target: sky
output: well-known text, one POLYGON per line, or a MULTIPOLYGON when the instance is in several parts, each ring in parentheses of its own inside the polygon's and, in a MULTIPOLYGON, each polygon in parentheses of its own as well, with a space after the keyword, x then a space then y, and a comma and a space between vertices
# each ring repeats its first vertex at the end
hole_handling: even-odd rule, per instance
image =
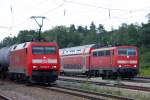
MULTIPOLYGON (((21 30, 37 30, 40 28, 39 27, 35 21, 36 20, 29 18, 32 16, 44 16, 47 18, 43 20, 43 24, 42 31, 48 30, 53 28, 53 27, 61 25, 70 26, 71 24, 75 24, 77 26, 81 25, 84 26, 88 26, 90 25, 92 21, 98 26, 98 24, 103 24, 105 29, 109 31, 113 28, 116 29, 123 23, 131 24, 132 23, 136 23, 140 24, 142 23, 146 23, 147 21, 146 15, 150 12, 150 0, 0 0, 0 14, 1 12, 0 19, 0 41, 2 41, 5 37, 10 36, 12 37, 17 35, 21 30)), ((41 25, 41 19, 37 19, 37 20, 41 25)))

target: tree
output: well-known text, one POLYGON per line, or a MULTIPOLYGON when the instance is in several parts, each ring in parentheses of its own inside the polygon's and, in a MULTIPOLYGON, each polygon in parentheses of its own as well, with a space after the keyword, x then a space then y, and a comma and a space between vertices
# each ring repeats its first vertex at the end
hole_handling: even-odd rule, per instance
POLYGON ((101 24, 100 23, 97 29, 98 32, 96 33, 105 33, 107 31, 103 28, 105 27, 101 24))
POLYGON ((139 33, 140 27, 137 25, 132 24, 128 26, 128 44, 137 45, 138 45, 139 41, 139 33))
POLYGON ((72 24, 71 26, 70 24, 69 32, 76 32, 76 29, 74 24, 72 24))
POLYGON ((91 21, 90 30, 91 32, 96 33, 96 26, 93 21, 92 23, 91 21))
POLYGON ((10 46, 16 43, 16 41, 14 41, 14 38, 12 38, 8 36, 9 37, 4 38, 1 44, 1 47, 10 46))
POLYGON ((146 17, 148 18, 148 23, 150 23, 150 13, 148 14, 147 15, 146 17))
POLYGON ((78 26, 77 31, 77 32, 81 33, 85 33, 84 27, 80 26, 78 26))
POLYGON ((20 31, 17 37, 18 39, 18 43, 20 43, 30 41, 34 38, 37 38, 38 34, 38 33, 33 30, 27 31, 29 30, 22 30, 24 31, 20 31))
POLYGON ((150 23, 146 24, 143 24, 141 30, 140 29, 140 34, 139 35, 140 39, 139 39, 141 44, 144 46, 150 46, 150 23))

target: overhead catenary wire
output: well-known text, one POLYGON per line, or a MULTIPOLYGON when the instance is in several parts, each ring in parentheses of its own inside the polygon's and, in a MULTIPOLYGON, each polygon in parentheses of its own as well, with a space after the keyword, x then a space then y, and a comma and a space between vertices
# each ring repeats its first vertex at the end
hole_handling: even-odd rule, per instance
POLYGON ((99 6, 94 5, 90 4, 77 2, 73 1, 64 0, 65 3, 77 4, 78 5, 84 6, 97 8, 111 11, 111 10, 115 11, 119 11, 130 12, 132 11, 132 13, 137 12, 143 11, 147 11, 147 9, 150 10, 150 7, 147 7, 139 9, 131 9, 133 10, 129 9, 123 9, 115 8, 111 8, 99 6))
POLYGON ((116 10, 123 11, 127 11, 129 10, 123 9, 117 9, 105 7, 92 5, 90 4, 84 3, 80 3, 78 2, 65 0, 64 2, 67 3, 77 4, 78 5, 91 7, 98 8, 106 10, 116 10))
POLYGON ((51 9, 49 9, 46 11, 40 14, 41 15, 45 15, 54 11, 60 8, 64 5, 64 2, 55 7, 51 9))
MULTIPOLYGON (((66 15, 70 9, 68 10, 65 4, 74 4, 83 6, 96 8, 104 10, 107 14, 108 12, 108 19, 106 20, 113 19, 114 17, 114 12, 112 11, 117 11, 126 12, 131 15, 132 14, 138 12, 145 11, 149 11, 150 9, 149 9, 150 7, 143 8, 139 9, 135 9, 129 10, 129 9, 111 8, 104 6, 105 7, 101 6, 99 6, 92 4, 94 5, 90 4, 86 3, 88 2, 84 3, 83 3, 71 0, 62 0, 62 2, 55 7, 50 9, 46 9, 46 11, 41 11, 43 12, 38 13, 38 15, 44 15, 44 16, 57 10, 62 7, 64 7, 63 10, 64 8, 63 12, 63 16, 67 16, 66 15)), ((26 21, 23 21, 18 24, 14 24, 14 19, 13 17, 16 17, 12 14, 14 13, 14 7, 15 5, 11 3, 10 6, 10 10, 12 15, 13 15, 12 19, 12 22, 10 26, 5 26, 1 25, 0 28, 7 29, 11 30, 10 31, 19 26, 20 27, 21 25, 26 23, 26 21)), ((42 0, 37 4, 45 4, 49 1, 48 0, 42 1, 42 0)), ((116 17, 115 15, 115 18, 122 19, 128 19, 131 17, 127 17, 121 18, 121 17, 117 15, 116 17)), ((12 3, 14 0, 11 0, 12 3)), ((36 5, 39 6, 41 5, 36 5)), ((77 13, 76 15, 78 15, 77 13)))
MULTIPOLYGON (((111 18, 111 17, 112 13, 111 15, 112 11, 112 10, 123 11, 125 11, 129 13, 132 12, 133 14, 135 10, 136 12, 139 11, 144 10, 144 8, 140 9, 129 10, 123 9, 116 9, 104 7, 92 5, 90 4, 81 3, 73 1, 63 0, 62 0, 63 2, 57 6, 51 9, 49 9, 46 11, 39 14, 40 15, 45 15, 49 13, 51 13, 56 10, 62 7, 62 5, 63 7, 65 3, 71 3, 80 5, 85 6, 99 8, 103 9, 108 10, 108 17, 111 18)), ((68 9, 64 8, 63 15, 65 16, 67 12, 67 10, 68 9)), ((15 24, 15 26, 16 26, 16 25, 15 24)), ((17 24, 17 26, 18 26, 18 25, 17 24)))

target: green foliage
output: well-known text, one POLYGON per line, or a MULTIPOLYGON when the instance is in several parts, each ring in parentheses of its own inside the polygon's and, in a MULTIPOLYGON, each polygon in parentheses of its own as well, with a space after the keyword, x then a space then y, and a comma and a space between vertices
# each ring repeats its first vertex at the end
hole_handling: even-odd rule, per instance
POLYGON ((0 47, 10 46, 16 43, 17 39, 16 37, 12 38, 10 37, 6 37, 6 39, 5 37, 1 43, 0 42, 0 47))
MULTIPOLYGON (((76 28, 74 24, 70 25, 70 27, 62 26, 57 26, 53 28, 42 33, 41 32, 41 36, 45 38, 50 42, 56 42, 58 43, 60 48, 63 48, 73 46, 89 44, 93 43, 106 44, 110 44, 108 45, 115 44, 120 44, 125 45, 123 44, 131 45, 135 45, 140 47, 141 45, 138 44, 142 43, 143 46, 148 46, 150 43, 148 42, 149 40, 149 24, 145 24, 141 26, 135 25, 134 24, 128 25, 124 23, 120 26, 118 30, 113 30, 109 32, 106 31, 102 24, 99 24, 97 28, 93 21, 91 23, 88 30, 88 28, 87 26, 83 27, 84 26, 79 26, 76 28), (145 40, 142 38, 146 38, 146 40, 145 40), (143 35, 143 36, 140 35, 144 34, 143 35)), ((12 45, 12 43, 20 43, 27 41, 31 41, 33 39, 38 37, 38 32, 36 32, 32 30, 28 31, 29 30, 24 30, 19 32, 18 36, 11 39, 4 39, 0 46, 12 45), (12 41, 13 39, 13 42, 12 41)))
POLYGON ((37 37, 37 33, 33 30, 27 31, 29 30, 23 30, 25 31, 20 31, 17 37, 18 39, 18 41, 16 42, 21 43, 27 41, 31 41, 33 38, 34 36, 36 38, 37 37))
POLYGON ((140 32, 139 36, 140 38, 139 37, 140 43, 141 45, 146 46, 150 46, 150 23, 146 24, 143 24, 141 29, 140 32))
POLYGON ((140 76, 150 76, 150 48, 142 47, 139 49, 140 53, 139 51, 140 55, 140 57, 139 55, 140 59, 139 62, 140 60, 140 76))
POLYGON ((140 67, 145 68, 150 68, 150 61, 149 63, 150 59, 150 52, 146 52, 140 55, 140 67))
MULTIPOLYGON (((63 48, 73 46, 88 44, 94 43, 105 44, 120 44, 125 45, 123 44, 130 45, 135 45, 139 47, 143 46, 146 47, 150 47, 150 23, 146 24, 142 24, 142 26, 141 26, 134 24, 128 25, 124 23, 120 26, 118 30, 113 30, 109 32, 106 31, 102 24, 99 24, 97 28, 93 21, 91 23, 88 30, 87 26, 83 27, 84 26, 79 26, 76 28, 74 24, 70 25, 70 27, 62 26, 57 26, 50 30, 48 30, 42 33, 41 35, 47 40, 51 42, 56 42, 59 44, 60 48, 63 48)), ((30 41, 34 38, 37 38, 39 33, 32 30, 28 31, 29 30, 22 30, 24 31, 20 31, 17 37, 9 38, 4 39, 0 45, 2 47, 8 45, 12 45, 12 43, 20 43, 26 41, 30 41)))
POLYGON ((149 77, 150 75, 150 68, 141 68, 140 72, 140 76, 145 76, 149 77))
POLYGON ((92 33, 96 33, 96 27, 93 21, 92 23, 91 21, 90 30, 92 33))

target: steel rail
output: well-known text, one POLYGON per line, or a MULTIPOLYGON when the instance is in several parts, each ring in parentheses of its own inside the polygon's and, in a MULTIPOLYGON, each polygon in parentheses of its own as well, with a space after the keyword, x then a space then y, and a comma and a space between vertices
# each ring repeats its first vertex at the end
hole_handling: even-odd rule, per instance
POLYGON ((0 100, 12 100, 12 99, 0 93, 0 100))
POLYGON ((41 87, 38 86, 36 87, 46 89, 54 91, 68 94, 76 96, 85 98, 93 100, 109 100, 107 99, 116 100, 135 100, 132 98, 130 98, 119 96, 108 94, 95 92, 91 92, 86 90, 83 90, 75 88, 68 87, 59 85, 57 85, 52 87, 48 87, 40 86, 41 87))
POLYGON ((71 79, 66 78, 68 79, 63 78, 59 78, 59 80, 63 81, 67 81, 74 82, 83 83, 87 82, 91 84, 99 85, 103 86, 114 87, 127 89, 138 90, 148 92, 150 92, 150 88, 149 87, 135 86, 131 85, 117 84, 112 84, 111 82, 111 84, 107 82, 98 82, 86 80, 73 79, 69 78, 71 79))

